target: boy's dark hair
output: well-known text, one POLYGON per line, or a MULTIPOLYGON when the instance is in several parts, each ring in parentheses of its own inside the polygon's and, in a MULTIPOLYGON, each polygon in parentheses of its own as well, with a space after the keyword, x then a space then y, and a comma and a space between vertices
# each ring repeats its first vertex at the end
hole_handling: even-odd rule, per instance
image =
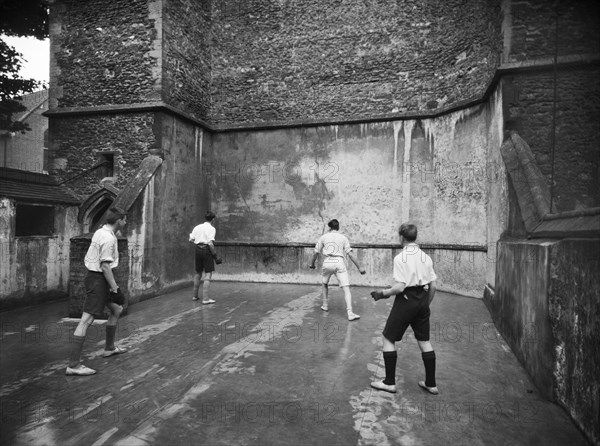
POLYGON ((413 242, 417 239, 417 235, 418 233, 416 225, 408 223, 405 223, 400 226, 399 233, 408 242, 413 242))
POLYGON ((106 223, 113 225, 120 219, 124 218, 126 215, 126 213, 115 207, 112 207, 107 211, 106 216, 106 223))
POLYGON ((205 221, 210 222, 217 216, 211 211, 207 211, 205 214, 205 221))
POLYGON ((339 223, 337 219, 333 219, 328 222, 328 224, 329 228, 333 230, 339 230, 339 223))

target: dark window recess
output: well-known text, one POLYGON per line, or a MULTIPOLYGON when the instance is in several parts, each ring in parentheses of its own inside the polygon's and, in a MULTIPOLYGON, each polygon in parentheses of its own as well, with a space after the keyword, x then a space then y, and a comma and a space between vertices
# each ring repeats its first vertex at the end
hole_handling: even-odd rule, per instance
POLYGON ((15 236, 50 236, 54 235, 54 221, 55 211, 54 207, 46 206, 41 206, 21 204, 17 204, 16 209, 16 225, 15 236))
POLYGON ((98 174, 100 179, 107 177, 114 177, 114 154, 110 153, 105 154, 101 154, 99 159, 99 163, 104 163, 98 170, 98 174))

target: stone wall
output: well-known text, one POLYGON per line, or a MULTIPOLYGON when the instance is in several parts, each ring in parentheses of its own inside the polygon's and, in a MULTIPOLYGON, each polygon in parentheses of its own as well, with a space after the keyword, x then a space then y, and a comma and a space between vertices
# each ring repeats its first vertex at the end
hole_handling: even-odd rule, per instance
POLYGON ((598 21, 600 17, 600 5, 597 1, 591 0, 564 1, 556 2, 548 0, 527 0, 515 2, 504 2, 505 10, 505 29, 510 29, 510 33, 505 35, 504 52, 504 62, 513 62, 554 57, 556 51, 555 42, 558 42, 558 55, 589 54, 599 54, 600 48, 598 21), (557 16, 558 18, 558 40, 557 37, 557 16))
POLYGON ((559 212, 600 206, 600 150, 600 69, 598 65, 600 54, 600 2, 589 0, 553 2, 546 0, 503 2, 504 16, 503 31, 504 37, 503 64, 516 70, 504 78, 507 89, 505 117, 508 129, 516 130, 530 146, 552 192, 552 212, 559 212), (553 65, 556 57, 556 73, 553 65))
POLYGON ((58 0, 51 7, 50 31, 51 35, 51 108, 87 107, 117 104, 133 104, 159 100, 161 91, 161 73, 156 69, 160 55, 155 48, 161 41, 159 16, 152 17, 150 8, 152 4, 145 0, 112 0, 109 7, 104 0, 91 0, 83 2, 75 0, 58 0))
POLYGON ((214 97, 211 121, 217 124, 238 126, 265 123, 287 123, 330 120, 363 120, 370 117, 437 110, 483 94, 491 81, 500 57, 500 1, 440 1, 415 2, 407 0, 391 2, 383 0, 328 2, 316 0, 225 0, 214 3, 212 89, 219 96, 214 97))
MULTIPOLYGON (((50 121, 50 147, 49 154, 50 164, 49 173, 62 181, 70 179, 92 167, 99 162, 101 153, 114 153, 114 175, 111 180, 116 188, 122 188, 139 164, 157 144, 155 132, 154 113, 131 113, 129 114, 113 114, 81 116, 55 116, 50 121)), ((100 188, 103 177, 102 170, 97 170, 66 183, 71 189, 82 197, 86 197, 100 188)))
POLYGON ((163 75, 162 96, 164 101, 175 108, 186 112, 198 119, 209 120, 211 93, 211 73, 212 41, 211 28, 212 20, 210 6, 211 2, 207 0, 164 0, 163 23, 163 75))
POLYGON ((600 164, 600 75, 599 66, 562 68, 557 73, 557 92, 556 118, 553 114, 554 88, 554 75, 552 70, 522 73, 511 76, 505 81, 510 85, 511 93, 508 97, 505 118, 509 123, 508 127, 517 131, 531 147, 537 164, 547 179, 548 188, 551 187, 551 178, 554 173, 553 211, 558 212, 600 206, 600 172, 598 168, 600 164), (554 160, 551 152, 554 137, 554 160))

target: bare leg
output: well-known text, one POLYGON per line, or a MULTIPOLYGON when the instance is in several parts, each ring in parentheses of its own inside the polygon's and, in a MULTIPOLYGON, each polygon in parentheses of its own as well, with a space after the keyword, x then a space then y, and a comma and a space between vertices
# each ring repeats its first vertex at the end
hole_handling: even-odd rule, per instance
POLYGON ((114 344, 117 328, 117 322, 123 310, 123 306, 113 303, 108 303, 107 306, 110 310, 110 314, 107 321, 106 328, 106 337, 105 350, 113 352, 124 352, 124 349, 116 349, 115 344, 114 344))
POLYGON ((84 312, 83 312, 79 323, 75 330, 72 342, 68 366, 67 371, 67 375, 74 374, 88 375, 96 373, 95 371, 86 367, 81 364, 81 355, 88 327, 94 322, 94 315, 84 312))
POLYGON ((352 301, 351 294, 349 286, 343 286, 344 296, 346 304, 348 320, 352 321, 360 318, 360 316, 354 313, 352 309, 352 301))
POLYGON ((396 343, 392 342, 389 340, 384 336, 382 336, 383 346, 383 351, 386 352, 396 351, 395 344, 396 343))
POLYGON ((351 294, 349 286, 343 286, 342 289, 343 289, 346 306, 347 311, 353 312, 352 311, 352 305, 351 294))
POLYGON ((198 293, 200 286, 202 282, 202 277, 201 273, 196 272, 194 276, 193 295, 192 299, 194 300, 198 300, 198 293))
POLYGON ((432 345, 430 341, 417 341, 419 347, 422 353, 433 351, 433 349, 432 345))
POLYGON ((323 304, 320 308, 324 311, 328 311, 328 284, 323 282, 322 287, 323 304))
POLYGON ((88 327, 92 324, 95 318, 94 316, 88 313, 84 312, 83 312, 79 323, 74 333, 75 336, 85 337, 87 332, 88 327))
POLYGON ((208 272, 210 273, 206 273, 206 275, 202 285, 202 292, 203 298, 202 302, 205 303, 212 303, 216 302, 214 300, 210 299, 209 294, 210 285, 210 281, 212 278, 212 272, 208 272))

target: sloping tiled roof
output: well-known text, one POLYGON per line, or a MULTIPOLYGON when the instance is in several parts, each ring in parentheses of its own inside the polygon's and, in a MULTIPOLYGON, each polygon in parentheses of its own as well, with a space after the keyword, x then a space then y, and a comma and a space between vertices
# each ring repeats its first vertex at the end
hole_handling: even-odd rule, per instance
POLYGON ((59 186, 54 178, 44 174, 7 168, 0 168, 0 197, 6 197, 22 201, 38 203, 46 203, 79 205, 82 201, 70 193, 66 188, 59 186))

